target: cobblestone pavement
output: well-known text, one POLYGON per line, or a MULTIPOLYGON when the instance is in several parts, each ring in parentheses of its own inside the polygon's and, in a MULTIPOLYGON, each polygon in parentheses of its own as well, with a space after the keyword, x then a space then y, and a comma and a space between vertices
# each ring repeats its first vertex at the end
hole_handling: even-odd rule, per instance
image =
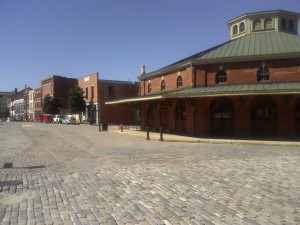
POLYGON ((152 224, 259 224, 300 224, 300 147, 236 144, 209 144, 147 141, 143 138, 123 135, 113 132, 98 132, 98 127, 83 125, 64 125, 9 122, 0 122, 0 224, 7 224, 152 224))

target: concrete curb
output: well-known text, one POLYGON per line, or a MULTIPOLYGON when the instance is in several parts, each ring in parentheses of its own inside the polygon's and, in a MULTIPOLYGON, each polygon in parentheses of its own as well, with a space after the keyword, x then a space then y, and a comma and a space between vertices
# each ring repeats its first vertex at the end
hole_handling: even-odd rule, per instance
MULTIPOLYGON (((163 141, 170 142, 176 142, 197 143, 222 144, 234 144, 263 145, 285 146, 297 147, 300 147, 300 142, 298 141, 278 141, 256 140, 246 140, 224 139, 219 139, 199 138, 189 137, 177 135, 167 134, 163 134, 163 141)), ((119 130, 111 130, 110 132, 116 133, 122 135, 127 135, 134 136, 146 139, 146 132, 144 131, 132 130, 124 130, 124 132, 120 132, 119 130)), ((149 132, 150 140, 159 141, 160 137, 160 133, 157 133, 149 132)))

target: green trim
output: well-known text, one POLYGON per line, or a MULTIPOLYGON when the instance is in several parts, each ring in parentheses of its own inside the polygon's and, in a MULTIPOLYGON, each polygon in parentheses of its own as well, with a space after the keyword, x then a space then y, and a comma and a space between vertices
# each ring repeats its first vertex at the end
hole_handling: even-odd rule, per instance
POLYGON ((132 98, 125 99, 121 99, 116 101, 107 102, 104 104, 127 104, 137 102, 160 100, 164 99, 181 98, 189 98, 212 97, 237 96, 258 95, 281 95, 296 94, 300 94, 300 82, 273 83, 264 82, 264 83, 247 84, 227 85, 216 85, 207 87, 189 88, 166 93, 158 93, 152 96, 148 95, 132 98))

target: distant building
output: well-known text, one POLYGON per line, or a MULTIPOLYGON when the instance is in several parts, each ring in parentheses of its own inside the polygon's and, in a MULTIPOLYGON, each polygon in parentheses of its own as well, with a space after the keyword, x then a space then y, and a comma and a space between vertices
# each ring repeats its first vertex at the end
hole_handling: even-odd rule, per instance
POLYGON ((35 110, 34 97, 34 90, 29 90, 31 91, 28 91, 27 99, 28 103, 28 108, 27 115, 28 121, 34 121, 35 119, 35 112, 34 114, 35 110))
POLYGON ((143 131, 148 127, 154 131, 158 131, 161 126, 164 132, 201 137, 258 138, 289 138, 300 137, 300 38, 298 34, 298 23, 300 14, 281 10, 272 10, 263 12, 247 13, 233 19, 228 22, 230 37, 229 41, 175 62, 170 65, 149 73, 142 72, 139 77, 140 85, 139 97, 107 102, 108 105, 120 105, 130 104, 141 106, 141 123, 143 131))
POLYGON ((34 120, 35 122, 37 118, 41 116, 42 116, 42 88, 40 87, 35 89, 34 90, 34 97, 33 95, 34 100, 33 101, 34 105, 33 109, 34 107, 34 120))
POLYGON ((68 110, 67 109, 69 90, 75 86, 78 85, 78 80, 75 78, 70 78, 54 75, 53 75, 46 78, 41 81, 41 90, 42 98, 43 98, 48 95, 57 98, 61 106, 61 113, 66 114, 68 110))
POLYGON ((7 96, 11 94, 11 92, 0 92, 0 119, 3 115, 4 118, 8 108, 7 107, 7 96))
POLYGON ((82 88, 85 93, 86 108, 86 112, 83 116, 87 122, 100 124, 104 123, 113 124, 118 124, 122 123, 127 124, 135 124, 138 118, 136 117, 135 108, 131 108, 116 106, 109 106, 105 105, 105 101, 114 100, 131 97, 133 96, 137 96, 138 92, 138 84, 127 81, 103 80, 98 78, 98 73, 94 73, 80 78, 78 80, 78 85, 82 88))
POLYGON ((32 90, 30 87, 26 87, 26 88, 18 92, 15 89, 15 92, 7 97, 7 102, 10 114, 11 119, 19 121, 28 120, 28 114, 29 104, 27 96, 28 96, 28 92, 32 90))

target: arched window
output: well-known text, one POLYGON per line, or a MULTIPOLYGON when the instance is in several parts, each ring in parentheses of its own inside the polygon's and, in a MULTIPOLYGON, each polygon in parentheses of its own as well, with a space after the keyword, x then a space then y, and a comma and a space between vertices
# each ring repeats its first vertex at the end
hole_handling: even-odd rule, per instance
POLYGON ((181 101, 178 101, 176 104, 176 119, 178 120, 182 120, 186 119, 186 115, 185 102, 181 101))
POLYGON ((177 79, 177 88, 181 87, 183 84, 183 80, 181 76, 178 76, 177 79))
POLYGON ((252 118, 255 119, 275 119, 277 116, 277 108, 275 102, 272 97, 268 96, 261 96, 263 97, 258 97, 253 101, 251 109, 252 109, 252 118))
POLYGON ((164 91, 166 89, 166 85, 165 80, 162 80, 161 83, 161 91, 164 91))
POLYGON ((270 76, 269 70, 267 65, 264 63, 262 63, 261 68, 258 70, 257 75, 257 81, 269 80, 270 76))
POLYGON ((148 86, 148 93, 151 93, 152 89, 151 83, 149 83, 148 86))
POLYGON ((210 108, 210 115, 212 119, 232 119, 233 117, 233 105, 230 99, 226 98, 217 98, 212 101, 210 108))
POLYGON ((238 33, 238 27, 239 26, 235 25, 233 27, 233 35, 237 35, 238 33))
POLYGON ((219 68, 219 70, 216 75, 216 83, 226 83, 227 81, 227 75, 225 71, 222 66, 219 68))
POLYGON ((253 22, 253 30, 260 30, 262 28, 261 24, 261 20, 259 19, 255 19, 253 22))
POLYGON ((273 20, 271 18, 267 18, 266 20, 265 18, 264 24, 264 28, 267 29, 272 29, 273 27, 273 20))
POLYGON ((245 31, 245 23, 243 22, 241 22, 239 26, 239 30, 241 34, 243 32, 245 31))

